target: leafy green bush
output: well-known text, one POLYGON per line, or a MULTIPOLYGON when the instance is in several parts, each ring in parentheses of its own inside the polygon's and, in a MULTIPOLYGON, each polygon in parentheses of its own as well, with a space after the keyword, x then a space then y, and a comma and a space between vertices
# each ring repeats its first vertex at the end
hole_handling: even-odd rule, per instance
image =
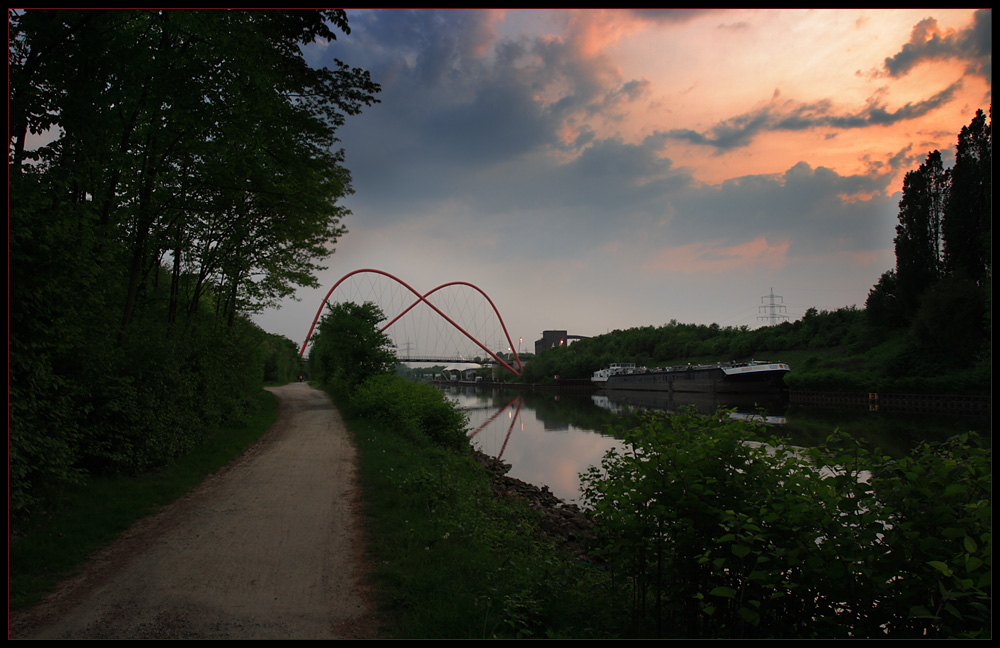
POLYGON ((412 382, 394 375, 381 375, 368 379, 357 388, 350 397, 351 408, 356 416, 372 419, 412 437, 424 436, 439 446, 452 449, 468 448, 468 439, 466 435, 466 417, 440 391, 429 385, 412 382))
POLYGON ((911 456, 887 464, 875 473, 872 484, 883 506, 882 513, 889 525, 879 542, 888 549, 881 567, 884 571, 887 605, 893 605, 896 618, 893 628, 895 633, 916 636, 934 635, 948 637, 985 637, 989 631, 991 599, 991 515, 990 450, 981 447, 978 439, 971 433, 953 438, 941 444, 923 444, 911 456))
POLYGON ((869 452, 845 435, 835 434, 822 449, 796 451, 779 439, 759 443, 752 425, 720 415, 704 418, 689 410, 670 415, 646 414, 637 425, 617 430, 627 449, 609 452, 602 464, 583 475, 584 499, 592 508, 600 539, 598 549, 630 597, 635 633, 644 635, 702 637, 821 637, 980 636, 988 630, 990 548, 989 507, 989 454, 967 437, 940 446, 922 446, 911 459, 894 460, 869 452))

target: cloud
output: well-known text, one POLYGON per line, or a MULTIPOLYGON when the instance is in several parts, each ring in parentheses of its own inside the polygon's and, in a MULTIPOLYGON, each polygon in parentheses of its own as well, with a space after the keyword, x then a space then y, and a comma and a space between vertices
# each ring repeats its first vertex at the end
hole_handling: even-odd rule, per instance
POLYGON ((770 244, 763 235, 741 244, 727 245, 720 241, 709 241, 693 243, 661 250, 652 260, 642 266, 645 271, 704 275, 756 270, 760 265, 774 269, 783 267, 787 261, 787 255, 791 242, 787 240, 780 240, 770 244))
POLYGON ((883 167, 874 168, 869 175, 841 175, 828 168, 814 168, 802 161, 781 174, 753 175, 730 179, 717 186, 694 186, 664 196, 663 202, 668 205, 672 215, 667 226, 645 234, 651 246, 672 248, 702 241, 712 241, 721 246, 737 246, 762 236, 769 241, 786 241, 790 243, 790 252, 797 257, 810 257, 841 249, 860 251, 883 248, 886 241, 885 223, 893 221, 896 206, 886 192, 886 178, 894 171, 883 167))
POLYGON ((904 76, 921 63, 942 60, 958 59, 965 62, 967 74, 983 77, 987 82, 991 82, 992 41, 991 9, 981 9, 975 12, 972 25, 967 28, 959 30, 943 30, 934 18, 930 17, 919 22, 912 30, 910 41, 903 46, 899 53, 885 59, 884 67, 888 75, 895 78, 904 76))
POLYGON ((574 37, 544 36, 496 37, 497 14, 459 11, 379 11, 352 13, 352 49, 336 55, 366 69, 382 86, 381 103, 351 121, 341 132, 356 190, 366 201, 366 217, 380 224, 407 219, 411 214, 440 209, 445 200, 484 221, 521 204, 549 205, 556 199, 562 212, 577 206, 575 199, 555 198, 563 189, 571 196, 590 196, 589 205, 604 204, 669 169, 669 162, 655 156, 657 142, 632 145, 597 135, 602 126, 647 97, 650 80, 626 78, 602 55, 584 55, 574 37), (610 174, 601 181, 593 177, 600 169, 610 174), (637 173, 633 179, 625 176, 625 169, 637 173), (489 43, 488 50, 477 44, 480 39, 489 43))
POLYGON ((650 22, 666 24, 682 24, 703 16, 720 11, 716 9, 648 9, 628 9, 627 11, 633 15, 650 22))
POLYGON ((926 100, 908 103, 894 110, 888 109, 884 101, 876 95, 870 99, 865 107, 854 112, 837 112, 830 100, 807 103, 799 103, 780 99, 780 93, 775 92, 770 103, 753 111, 720 122, 706 131, 700 132, 689 129, 675 129, 667 131, 666 135, 675 139, 716 149, 718 154, 749 146, 759 136, 766 133, 804 131, 822 128, 842 130, 891 125, 920 117, 952 101, 963 85, 958 81, 926 100))
POLYGON ((579 9, 577 10, 562 10, 555 14, 565 20, 567 42, 571 43, 574 50, 583 57, 598 56, 610 46, 620 42, 639 32, 651 29, 683 25, 705 15, 719 11, 700 9, 579 9))

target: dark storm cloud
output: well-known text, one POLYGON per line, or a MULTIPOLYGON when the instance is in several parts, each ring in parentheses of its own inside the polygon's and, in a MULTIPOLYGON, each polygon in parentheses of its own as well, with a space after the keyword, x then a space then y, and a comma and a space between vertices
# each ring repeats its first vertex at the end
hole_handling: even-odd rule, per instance
POLYGON ((572 222, 598 227, 615 222, 621 223, 633 220, 646 223, 659 210, 665 197, 692 184, 692 179, 685 170, 674 168, 672 161, 660 154, 664 141, 662 137, 654 135, 646 138, 639 144, 630 144, 616 138, 595 140, 573 159, 561 164, 546 162, 544 167, 530 168, 522 178, 524 184, 519 191, 525 206, 532 204, 543 210, 557 210, 571 215, 572 222))
POLYGON ((640 17, 644 20, 659 23, 668 23, 677 24, 684 23, 707 14, 720 11, 716 9, 629 9, 628 12, 640 17))
POLYGON ((541 106, 525 85, 501 79, 496 83, 478 88, 475 95, 469 102, 443 107, 440 112, 428 118, 424 124, 429 138, 422 144, 430 155, 446 155, 458 164, 490 164, 552 145, 556 141, 555 132, 560 123, 558 112, 541 106))
POLYGON ((494 233, 514 255, 554 259, 578 257, 586 249, 595 254, 606 242, 627 241, 639 251, 648 247, 674 247, 709 240, 725 245, 738 245, 762 236, 769 241, 790 241, 789 254, 800 257, 827 254, 846 248, 857 252, 879 250, 885 246, 885 224, 895 214, 895 201, 883 191, 898 166, 893 161, 872 167, 870 173, 846 176, 801 162, 781 174, 744 176, 716 185, 702 185, 662 154, 667 138, 658 134, 634 145, 615 139, 596 140, 577 157, 558 166, 543 160, 521 167, 504 178, 503 185, 487 182, 467 188, 470 212, 490 215, 475 225, 494 233))
POLYGON ((884 103, 875 98, 870 99, 866 107, 854 113, 836 113, 831 101, 795 104, 783 101, 781 105, 770 104, 754 111, 721 122, 704 133, 688 129, 673 129, 666 134, 671 138, 714 148, 720 153, 748 146, 761 134, 775 132, 803 131, 820 128, 827 128, 843 130, 876 126, 886 126, 920 117, 952 101, 962 85, 959 81, 924 101, 909 103, 895 110, 888 110, 884 103))
POLYGON ((882 192, 892 169, 877 170, 865 175, 844 176, 824 167, 814 168, 801 161, 783 174, 747 176, 728 180, 721 185, 696 188, 677 195, 673 200, 675 215, 671 222, 671 237, 675 245, 708 239, 734 244, 764 235, 769 240, 788 240, 792 242, 789 254, 801 257, 831 252, 840 249, 859 251, 878 249, 885 244, 882 236, 877 235, 894 208, 892 200, 882 192))
POLYGON ((973 24, 968 28, 950 33, 942 33, 936 20, 930 17, 921 21, 913 28, 910 41, 904 45, 899 53, 885 60, 885 69, 891 77, 900 77, 905 75, 922 62, 938 60, 959 59, 966 63, 968 74, 977 75, 991 81, 992 41, 991 9, 980 9, 975 13, 973 24))
MULTIPOLYGON (((398 218, 441 200, 479 201, 485 183, 502 171, 505 178, 520 176, 520 168, 543 172, 554 164, 532 159, 556 151, 577 153, 596 144, 594 131, 578 118, 571 134, 565 127, 571 119, 596 115, 609 115, 642 97, 650 84, 644 80, 614 80, 605 61, 583 58, 570 42, 552 38, 498 39, 492 30, 491 13, 459 11, 351 11, 352 36, 337 46, 336 56, 371 71, 372 79, 382 84, 381 103, 351 121, 342 131, 356 188, 380 219, 398 218)), ((505 188, 505 201, 518 198, 505 188)))

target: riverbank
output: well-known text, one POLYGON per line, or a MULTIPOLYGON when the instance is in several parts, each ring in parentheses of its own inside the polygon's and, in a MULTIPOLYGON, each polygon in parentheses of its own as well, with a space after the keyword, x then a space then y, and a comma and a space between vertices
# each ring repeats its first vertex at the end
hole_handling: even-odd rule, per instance
POLYGON ((630 449, 585 476, 588 502, 599 502, 593 546, 603 568, 594 569, 585 552, 566 551, 569 541, 587 538, 587 527, 561 523, 566 508, 544 489, 508 480, 506 462, 536 464, 544 472, 520 480, 561 488, 552 478, 564 473, 575 436, 570 427, 550 417, 547 405, 578 400, 590 410, 605 411, 584 394, 475 392, 470 385, 442 391, 480 422, 497 429, 472 424, 475 443, 504 461, 485 459, 465 447, 447 450, 379 421, 365 434, 374 447, 361 453, 374 459, 373 482, 364 484, 373 543, 380 543, 376 580, 381 610, 394 620, 393 637, 585 637, 690 636, 853 637, 906 636, 911 627, 934 636, 978 636, 983 566, 988 560, 988 528, 982 525, 985 453, 971 432, 942 446, 918 444, 911 457, 867 453, 863 443, 826 425, 818 448, 770 455, 764 445, 742 443, 757 431, 730 417, 704 417, 685 409, 667 417, 651 412, 635 420, 641 427, 622 429, 630 449), (974 568, 974 584, 962 590, 968 622, 935 617, 935 606, 917 621, 908 616, 936 591, 951 601, 956 585, 933 564, 974 568), (922 530, 918 548, 902 525, 892 534, 880 523, 889 513, 922 530), (814 478, 826 463, 853 467, 832 479, 814 478), (859 470, 873 470, 878 499, 856 478, 859 470), (942 535, 935 524, 946 516, 965 539, 942 535), (559 449, 555 455, 521 445, 528 438, 559 449), (845 588, 862 595, 849 610, 831 602, 846 600, 845 588), (863 565, 860 571, 831 574, 827 565, 863 565), (606 481, 602 476, 614 462, 633 462, 606 481), (898 563, 884 559, 917 551, 920 559, 898 563), (831 509, 850 512, 850 522, 827 514, 831 509), (551 520, 557 540, 540 529, 551 520), (803 573, 804 577, 788 583, 788 573, 803 573), (877 583, 893 583, 892 591, 880 589, 877 583), (736 605, 745 590, 749 603, 736 605), (816 537, 838 538, 818 545, 816 537))
POLYGON ((352 409, 341 396, 336 396, 359 450, 359 468, 367 542, 373 565, 371 576, 383 630, 395 638, 605 638, 626 635, 627 613, 608 605, 608 573, 588 567, 580 558, 587 529, 580 511, 559 501, 547 489, 509 478, 506 464, 474 452, 470 447, 446 448, 404 427, 350 414, 352 409))
POLYGON ((874 412, 878 411, 908 413, 927 413, 961 415, 982 415, 991 412, 992 397, 984 395, 924 394, 903 394, 868 392, 832 392, 796 390, 788 392, 789 403, 800 405, 860 409, 874 412))
POLYGON ((474 459, 489 471, 494 496, 502 500, 521 500, 541 516, 538 522, 539 529, 556 541, 557 545, 576 560, 586 559, 588 541, 593 540, 592 524, 584 511, 574 504, 567 503, 554 495, 547 486, 537 486, 509 476, 510 465, 496 458, 474 450, 473 455, 474 459))

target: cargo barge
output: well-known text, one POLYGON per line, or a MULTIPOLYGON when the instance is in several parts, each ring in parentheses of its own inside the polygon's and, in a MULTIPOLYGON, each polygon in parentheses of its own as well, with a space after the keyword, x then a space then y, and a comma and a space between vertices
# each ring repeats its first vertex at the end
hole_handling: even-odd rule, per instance
POLYGON ((592 383, 599 388, 611 390, 623 390, 734 394, 778 392, 784 388, 783 377, 790 369, 789 365, 781 362, 749 361, 699 365, 687 365, 655 368, 637 367, 632 363, 615 363, 594 373, 591 379, 592 383))

